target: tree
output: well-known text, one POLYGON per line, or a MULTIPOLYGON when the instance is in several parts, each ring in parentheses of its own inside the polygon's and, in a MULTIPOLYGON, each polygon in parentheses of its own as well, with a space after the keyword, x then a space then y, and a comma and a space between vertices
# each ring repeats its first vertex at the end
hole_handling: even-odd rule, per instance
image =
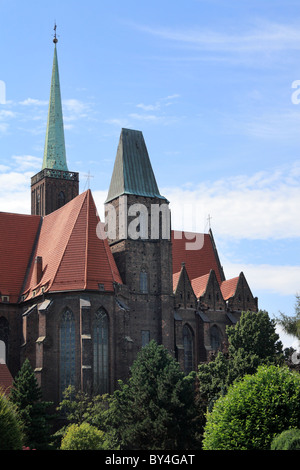
POLYGON ((103 450, 105 447, 104 437, 104 433, 93 426, 84 422, 80 424, 73 424, 68 427, 64 437, 61 444, 61 450, 103 450))
POLYGON ((289 370, 286 366, 270 366, 259 366, 257 372, 252 375, 247 375, 241 380, 230 386, 225 396, 219 398, 214 405, 212 412, 208 413, 204 433, 203 450, 269 450, 272 441, 276 435, 289 428, 298 428, 300 424, 300 374, 289 370))
POLYGON ((22 426, 14 406, 4 394, 0 392, 0 450, 22 450, 22 426))
POLYGON ((60 403, 57 409, 60 412, 64 415, 69 423, 80 424, 87 422, 95 426, 100 429, 103 425, 103 416, 107 395, 97 395, 93 396, 80 390, 76 390, 75 387, 70 385, 63 393, 63 399, 60 403))
POLYGON ((271 450, 300 450, 300 429, 289 429, 276 436, 273 440, 271 444, 271 450))
POLYGON ((107 432, 110 448, 152 450, 192 449, 195 444, 194 440, 196 411, 195 406, 195 374, 185 375, 180 371, 179 364, 173 359, 164 346, 159 345, 153 340, 139 352, 138 356, 131 369, 131 375, 127 384, 119 382, 119 390, 116 390, 109 400, 109 406, 106 416, 107 432))
POLYGON ((270 319, 267 311, 249 312, 242 312, 239 322, 234 326, 227 327, 226 332, 227 332, 229 345, 227 355, 219 352, 214 360, 206 364, 200 364, 198 370, 199 388, 199 392, 207 406, 211 409, 215 400, 220 396, 226 394, 228 387, 236 380, 241 378, 245 375, 255 373, 259 365, 266 364, 279 364, 283 363, 282 345, 276 332, 276 325, 275 320, 270 319))
POLYGON ((300 340, 300 295, 296 294, 295 312, 295 316, 288 316, 282 313, 280 313, 280 318, 276 318, 279 325, 283 328, 286 333, 291 335, 295 337, 300 340))
POLYGON ((40 450, 47 449, 49 445, 50 435, 50 420, 52 417, 48 415, 46 411, 52 404, 51 402, 46 402, 42 401, 42 393, 40 387, 39 387, 33 370, 28 359, 26 359, 14 380, 13 387, 10 395, 10 399, 15 405, 24 427, 24 438, 26 446, 40 450))

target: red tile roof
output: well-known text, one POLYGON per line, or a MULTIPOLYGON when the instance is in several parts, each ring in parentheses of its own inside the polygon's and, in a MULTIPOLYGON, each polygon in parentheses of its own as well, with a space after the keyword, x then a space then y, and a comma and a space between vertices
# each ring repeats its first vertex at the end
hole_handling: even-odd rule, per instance
POLYGON ((42 279, 36 284, 34 272, 34 264, 33 262, 24 292, 28 294, 27 299, 31 297, 34 290, 39 293, 38 289, 44 286, 46 291, 99 290, 99 283, 104 285, 105 290, 113 291, 113 282, 123 283, 120 276, 106 239, 100 239, 97 234, 97 227, 100 222, 90 189, 75 198, 58 210, 44 217, 39 238, 33 259, 42 257, 42 279))
POLYGON ((190 280, 203 276, 209 273, 212 268, 214 270, 219 283, 221 283, 223 279, 216 252, 215 252, 212 239, 210 234, 190 233, 172 231, 172 244, 173 266, 173 273, 177 273, 181 268, 181 263, 184 262, 190 280), (203 242, 199 244, 199 249, 195 250, 188 249, 188 243, 192 243, 192 236, 198 237, 198 241, 203 242))
POLYGON ((199 277, 191 280, 191 283, 195 294, 198 300, 205 292, 210 275, 210 271, 209 273, 199 277))
POLYGON ((224 300, 226 300, 233 296, 235 294, 237 285, 238 284, 239 276, 229 280, 223 281, 221 284, 221 290, 224 300))
POLYGON ((4 363, 0 363, 0 393, 5 393, 3 394, 8 395, 13 384, 13 378, 6 364, 4 363))
POLYGON ((37 235, 41 219, 39 216, 15 214, 0 212, 0 291, 1 295, 9 295, 9 301, 13 303, 17 302, 22 289, 27 269, 36 237, 37 235))

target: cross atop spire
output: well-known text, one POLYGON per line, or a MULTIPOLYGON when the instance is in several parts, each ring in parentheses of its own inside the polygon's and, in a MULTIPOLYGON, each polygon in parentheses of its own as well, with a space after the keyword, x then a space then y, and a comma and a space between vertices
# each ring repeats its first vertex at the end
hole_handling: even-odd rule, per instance
POLYGON ((58 41, 56 34, 56 31, 57 27, 56 22, 53 29, 54 29, 54 37, 53 42, 55 45, 58 41))
POLYGON ((56 45, 58 41, 56 35, 56 23, 54 29, 55 32, 53 41, 55 45, 52 74, 50 96, 45 144, 43 163, 42 169, 48 168, 49 169, 54 169, 68 171, 66 159, 65 143, 64 134, 63 119, 60 87, 57 54, 56 45))

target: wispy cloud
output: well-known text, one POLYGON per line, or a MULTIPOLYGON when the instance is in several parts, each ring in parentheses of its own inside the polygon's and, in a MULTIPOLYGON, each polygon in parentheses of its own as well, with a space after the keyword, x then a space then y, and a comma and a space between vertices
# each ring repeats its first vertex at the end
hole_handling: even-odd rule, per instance
POLYGON ((178 121, 179 117, 168 113, 167 114, 166 109, 171 105, 176 103, 176 99, 181 96, 178 94, 172 94, 157 100, 153 103, 139 103, 134 106, 142 111, 140 112, 130 112, 126 117, 122 118, 112 118, 105 120, 106 123, 116 125, 120 127, 132 126, 135 122, 139 122, 141 121, 146 122, 157 123, 165 125, 169 124, 175 121, 178 121))
POLYGON ((193 28, 179 29, 138 24, 132 25, 137 29, 141 31, 166 40, 188 45, 191 47, 209 51, 238 52, 252 52, 273 51, 296 50, 300 50, 300 34, 299 25, 283 24, 261 21, 246 30, 245 29, 239 31, 239 26, 235 27, 236 33, 221 32, 207 28, 201 28, 197 27, 193 28))
POLYGON ((258 172, 251 175, 242 175, 234 177, 229 177, 212 182, 204 183, 195 188, 165 188, 162 192, 171 202, 173 226, 181 230, 203 230, 209 213, 214 217, 214 228, 220 237, 229 237, 233 239, 284 239, 290 237, 300 237, 300 220, 298 215, 300 196, 300 162, 295 162, 292 167, 275 168, 271 171, 258 172))

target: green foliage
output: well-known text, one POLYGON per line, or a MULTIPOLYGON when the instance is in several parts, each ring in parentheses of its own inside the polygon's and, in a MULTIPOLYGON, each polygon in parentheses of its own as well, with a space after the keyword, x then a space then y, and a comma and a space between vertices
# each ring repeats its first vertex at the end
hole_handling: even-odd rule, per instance
POLYGON ((284 431, 280 434, 276 436, 273 440, 271 444, 271 450, 300 450, 300 429, 289 429, 285 431, 284 431))
POLYGON ((0 392, 0 450, 22 450, 22 426, 20 422, 15 408, 6 396, 0 392))
POLYGON ((247 375, 240 381, 230 386, 226 395, 218 399, 213 408, 212 412, 208 413, 204 434, 203 447, 206 450, 264 450, 269 449, 274 436, 291 427, 299 427, 300 423, 300 374, 290 371, 287 367, 273 366, 259 366, 257 372, 253 375, 247 375))
POLYGON ((270 319, 268 313, 264 311, 257 312, 242 312, 240 320, 235 326, 227 327, 227 331, 229 344, 228 355, 219 352, 214 360, 206 364, 201 364, 198 369, 199 389, 199 393, 207 406, 211 409, 215 400, 220 396, 226 394, 229 386, 236 380, 241 378, 245 375, 255 373, 259 365, 268 364, 279 364, 283 362, 282 345, 276 332, 276 325, 275 321, 270 319))
POLYGON ((21 420, 23 424, 24 438, 26 446, 40 450, 46 449, 49 447, 50 437, 50 421, 51 417, 47 414, 47 409, 53 404, 50 402, 44 402, 41 400, 42 396, 41 390, 38 384, 32 368, 28 359, 26 359, 21 368, 14 381, 13 387, 9 398, 16 407, 21 420))
POLYGON ((87 423, 84 422, 80 424, 73 424, 68 427, 65 435, 63 438, 61 445, 61 450, 102 450, 105 448, 104 435, 103 431, 98 430, 97 428, 87 423))
POLYGON ((101 429, 103 425, 105 406, 107 395, 100 396, 100 395, 93 396, 80 390, 76 390, 74 386, 70 386, 63 392, 63 399, 59 405, 57 410, 66 417, 69 423, 80 424, 87 422, 101 429))
POLYGON ((281 314, 280 318, 277 319, 278 324, 281 325, 286 333, 291 335, 299 339, 300 341, 300 296, 298 293, 296 296, 295 311, 295 315, 293 316, 288 316, 282 313, 281 314))
POLYGON ((259 311, 257 312, 242 312, 239 322, 234 326, 227 327, 226 331, 228 335, 229 347, 229 355, 234 356, 237 351, 243 350, 248 355, 256 355, 259 359, 265 363, 275 362, 273 360, 282 354, 282 344, 279 340, 279 336, 276 332, 276 321, 270 319, 267 311, 259 311))
POLYGON ((109 408, 106 414, 106 422, 110 448, 151 450, 180 449, 191 449, 195 444, 194 440, 196 411, 194 398, 195 392, 195 374, 186 376, 180 371, 179 364, 171 356, 165 348, 152 340, 148 345, 141 350, 131 369, 131 376, 127 384, 119 382, 120 389, 115 391, 109 401, 109 408))

